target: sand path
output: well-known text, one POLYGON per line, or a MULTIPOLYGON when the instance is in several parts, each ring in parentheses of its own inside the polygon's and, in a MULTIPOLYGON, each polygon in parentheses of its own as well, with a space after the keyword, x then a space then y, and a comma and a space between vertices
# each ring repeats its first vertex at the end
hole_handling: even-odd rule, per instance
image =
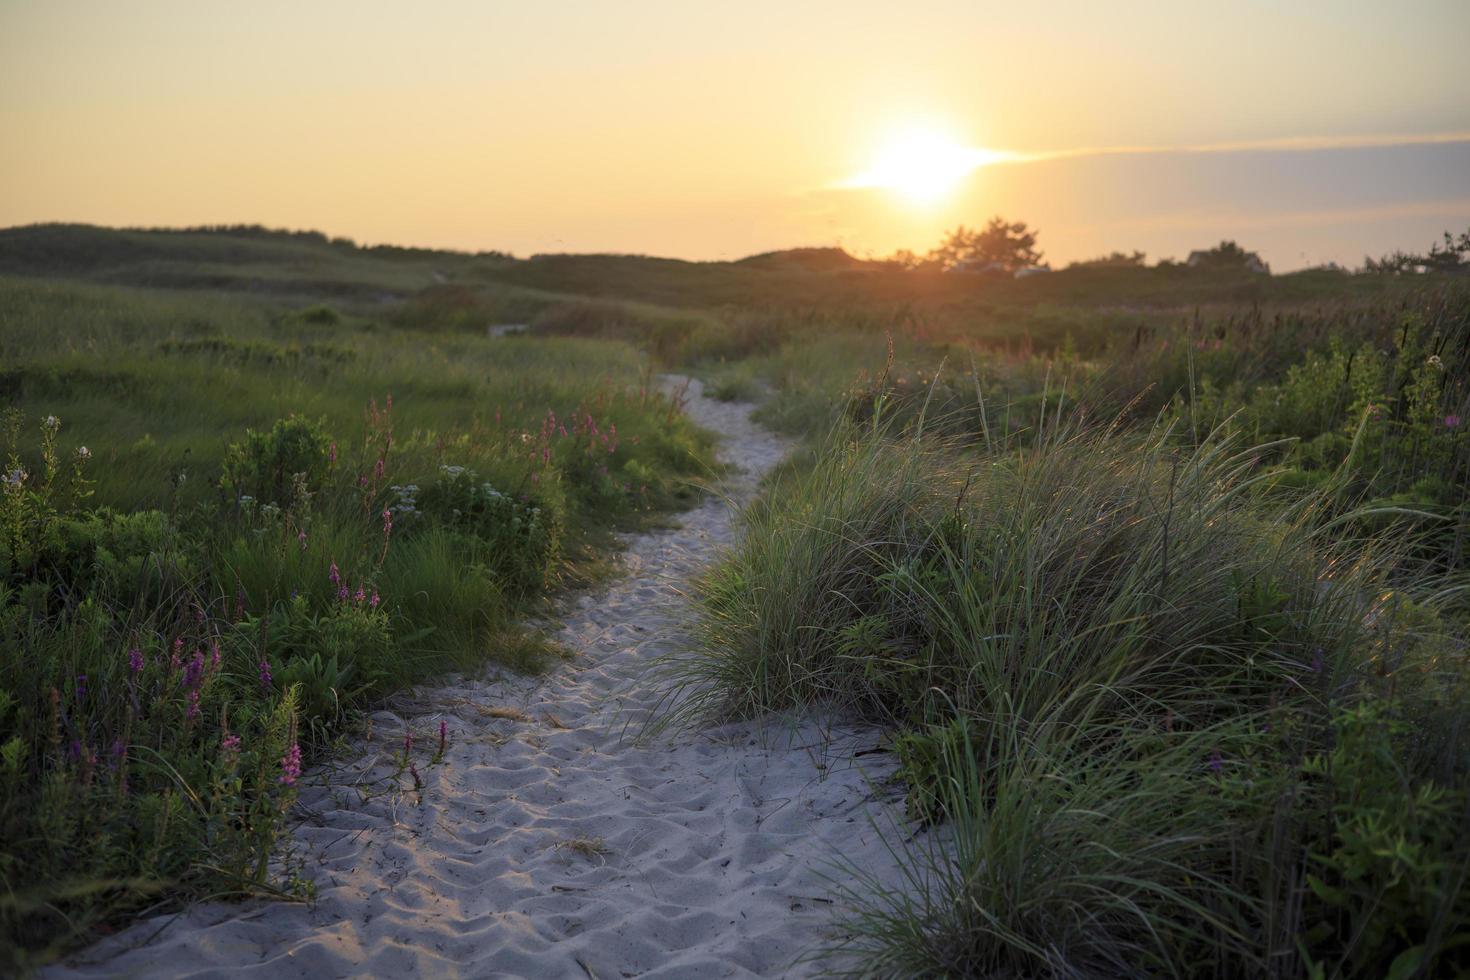
MULTIPOLYGON (((559 639, 580 655, 548 676, 456 678, 411 692, 375 714, 360 757, 334 768, 329 785, 304 785, 300 800, 311 816, 294 831, 318 894, 313 904, 209 905, 136 925, 47 972, 55 976, 284 977, 398 976, 669 978, 805 976, 819 968, 799 958, 831 935, 833 860, 841 857, 881 874, 893 861, 876 830, 898 817, 891 793, 874 788, 891 766, 886 754, 855 755, 876 741, 874 732, 806 719, 774 718, 639 743, 626 728, 646 716, 657 693, 640 681, 654 657, 689 647, 689 584, 733 538, 731 506, 714 497, 682 517, 682 527, 629 537, 625 574, 604 590, 569 604, 559 639), (423 791, 416 795, 409 777, 392 778, 406 728, 415 732, 423 791), (448 724, 449 748, 441 765, 428 765, 441 718, 448 724)), ((722 434, 722 456, 740 468, 722 489, 737 504, 751 498, 759 476, 780 460, 787 447, 750 421, 750 406, 709 400, 691 383, 688 411, 697 422, 722 434)))

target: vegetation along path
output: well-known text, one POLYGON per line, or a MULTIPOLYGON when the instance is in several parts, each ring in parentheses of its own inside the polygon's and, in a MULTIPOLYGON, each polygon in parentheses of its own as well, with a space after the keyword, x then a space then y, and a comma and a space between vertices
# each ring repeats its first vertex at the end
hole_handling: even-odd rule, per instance
POLYGON ((295 831, 315 902, 201 906, 168 920, 146 921, 53 969, 55 974, 179 976, 252 973, 274 977, 382 976, 687 977, 796 976, 817 969, 801 956, 830 938, 835 858, 881 875, 894 861, 876 829, 889 826, 891 804, 875 786, 888 769, 885 754, 863 754, 876 734, 813 718, 774 718, 641 741, 631 738, 656 705, 659 687, 645 675, 659 656, 690 649, 688 587, 734 534, 732 506, 750 499, 760 476, 781 459, 784 444, 749 420, 750 406, 709 400, 693 381, 687 409, 697 422, 722 434, 724 459, 737 466, 718 495, 683 517, 682 526, 630 538, 624 576, 600 594, 583 596, 568 610, 560 639, 580 656, 547 678, 467 677, 409 695, 373 715, 363 754, 322 780, 303 780, 301 803, 311 817, 295 831), (413 772, 401 767, 408 733, 415 740, 413 772), (443 724, 443 760, 432 764, 443 724))

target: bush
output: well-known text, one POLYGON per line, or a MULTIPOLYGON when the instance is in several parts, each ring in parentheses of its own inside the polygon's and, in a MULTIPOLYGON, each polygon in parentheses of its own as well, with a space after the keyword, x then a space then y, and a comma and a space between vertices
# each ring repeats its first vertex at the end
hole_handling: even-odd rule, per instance
MULTIPOLYGON (((561 521, 554 511, 531 499, 516 499, 485 481, 473 470, 458 466, 444 465, 438 478, 424 489, 416 505, 426 518, 467 535, 476 543, 469 550, 515 593, 523 594, 546 587, 558 557, 562 534, 561 521)), ((400 498, 399 513, 412 513, 413 500, 400 498)))
POLYGON ((224 460, 222 487, 237 500, 249 497, 259 503, 285 507, 304 504, 311 493, 320 486, 328 469, 332 440, 325 428, 325 422, 294 415, 276 421, 268 433, 248 429, 244 441, 231 444, 224 460))

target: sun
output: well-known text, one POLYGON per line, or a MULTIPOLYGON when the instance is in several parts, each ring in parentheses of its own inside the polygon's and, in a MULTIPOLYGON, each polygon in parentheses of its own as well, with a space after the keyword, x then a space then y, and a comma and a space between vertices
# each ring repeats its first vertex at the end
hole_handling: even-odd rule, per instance
POLYGON ((891 190, 913 203, 931 204, 946 196, 967 176, 979 167, 1009 159, 1009 154, 977 147, 967 147, 936 130, 912 129, 891 136, 879 150, 869 168, 840 185, 845 188, 879 188, 891 190))

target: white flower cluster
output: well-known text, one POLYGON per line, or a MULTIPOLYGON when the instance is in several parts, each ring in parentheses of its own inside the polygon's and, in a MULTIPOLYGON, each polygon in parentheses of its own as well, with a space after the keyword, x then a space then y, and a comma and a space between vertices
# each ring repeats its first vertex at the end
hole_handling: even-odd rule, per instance
POLYGON ((417 495, 420 491, 420 487, 414 483, 404 485, 393 485, 389 487, 389 492, 397 499, 388 509, 396 514, 410 514, 417 513, 417 495))

